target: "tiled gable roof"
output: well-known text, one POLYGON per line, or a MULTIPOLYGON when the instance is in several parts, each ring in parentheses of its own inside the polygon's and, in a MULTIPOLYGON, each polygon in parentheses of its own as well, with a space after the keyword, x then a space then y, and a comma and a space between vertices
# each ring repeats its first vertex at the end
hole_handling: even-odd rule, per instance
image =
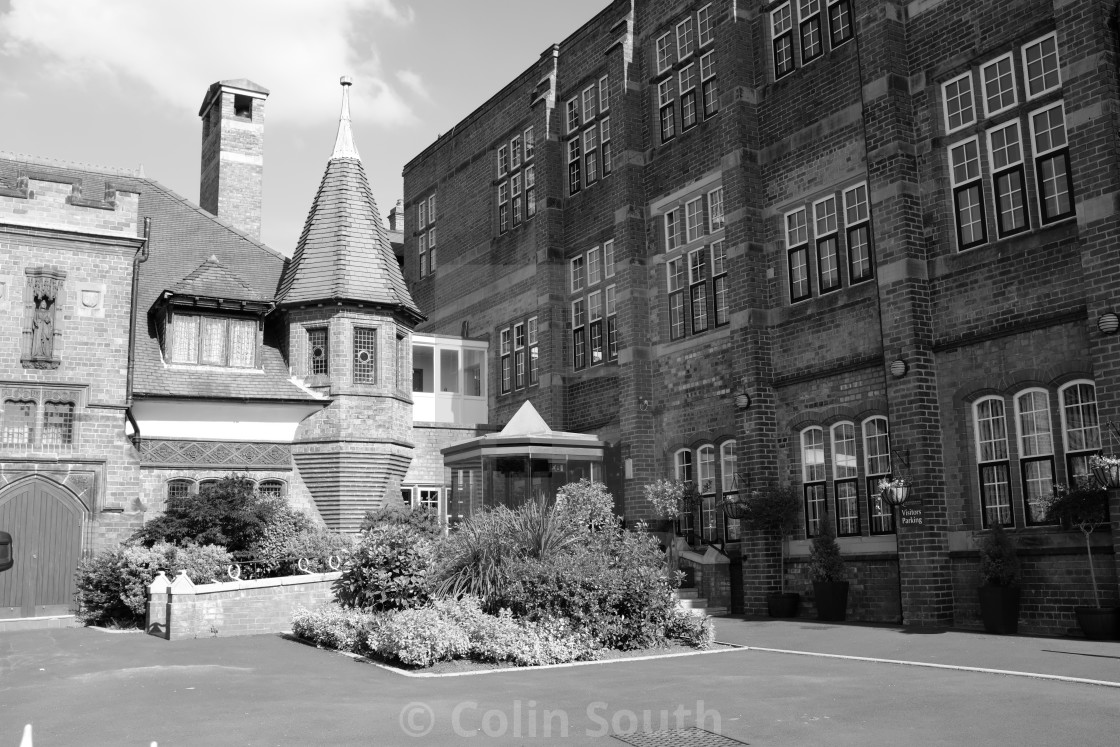
POLYGON ((255 301, 271 300, 271 294, 265 295, 252 288, 244 281, 221 265, 216 256, 212 255, 191 273, 168 289, 174 294, 219 299, 229 299, 255 301))

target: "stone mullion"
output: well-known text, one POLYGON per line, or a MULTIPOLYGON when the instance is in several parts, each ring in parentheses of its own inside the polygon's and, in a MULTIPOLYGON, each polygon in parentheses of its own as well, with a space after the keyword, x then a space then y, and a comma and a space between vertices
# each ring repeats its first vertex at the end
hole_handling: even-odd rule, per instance
POLYGON ((937 396, 935 363, 932 348, 931 309, 928 282, 920 270, 926 259, 915 147, 914 115, 905 57, 904 9, 894 2, 865 4, 856 24, 863 77, 865 139, 875 241, 885 376, 892 447, 899 454, 891 461, 896 475, 905 474, 916 482, 910 506, 922 509, 923 524, 897 527, 898 558, 904 623, 912 624, 950 624, 953 616, 952 576, 948 552, 948 515, 942 470, 941 425, 937 396), (899 357, 909 366, 906 375, 898 379, 886 374, 886 366, 899 357))

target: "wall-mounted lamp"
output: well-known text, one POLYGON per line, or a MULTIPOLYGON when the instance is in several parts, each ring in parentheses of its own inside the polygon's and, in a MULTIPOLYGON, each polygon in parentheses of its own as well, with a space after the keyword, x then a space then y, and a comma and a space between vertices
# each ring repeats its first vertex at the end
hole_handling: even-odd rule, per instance
POLYGON ((649 399, 639 397, 638 401, 639 411, 647 411, 649 408, 649 399))
POLYGON ((908 365, 906 361, 900 358, 891 362, 889 368, 890 374, 896 378, 902 378, 908 373, 908 365))
POLYGON ((745 392, 741 392, 735 395, 734 401, 736 408, 740 410, 745 410, 749 408, 752 401, 750 396, 745 392))
POLYGON ((1120 328, 1120 316, 1112 312, 1107 312, 1099 317, 1097 321, 1097 325, 1100 332, 1107 335, 1115 334, 1120 328))

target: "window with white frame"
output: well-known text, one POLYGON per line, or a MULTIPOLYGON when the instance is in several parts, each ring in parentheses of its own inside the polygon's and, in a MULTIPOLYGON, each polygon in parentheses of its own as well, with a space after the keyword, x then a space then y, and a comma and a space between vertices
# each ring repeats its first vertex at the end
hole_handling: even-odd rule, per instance
POLYGON ((683 255, 667 261, 667 287, 669 306, 669 318, 670 340, 682 339, 685 334, 685 304, 684 293, 686 284, 685 280, 686 260, 683 255))
POLYGON ((680 219, 680 212, 678 208, 665 212, 665 243, 666 251, 672 251, 682 244, 682 223, 680 219))
POLYGON ((573 364, 577 369, 617 359, 618 346, 616 285, 602 286, 604 280, 614 276, 615 248, 613 240, 607 240, 600 246, 596 246, 570 260, 571 274, 571 293, 577 296, 573 301, 573 364))
POLYGON ((713 445, 704 445, 697 449, 697 477, 698 487, 701 497, 701 536, 704 542, 714 542, 718 539, 719 529, 717 520, 716 471, 716 453, 713 445))
POLYGON ((965 250, 989 242, 993 236, 1002 238, 1030 230, 1032 225, 1044 226, 1073 217, 1075 209, 1064 102, 1051 96, 1062 87, 1056 36, 1053 32, 1021 46, 1020 53, 1006 52, 941 84, 943 122, 946 134, 960 133, 961 139, 946 144, 958 250, 965 250), (984 149, 974 128, 980 115, 994 123, 983 131, 984 149), (989 228, 987 196, 994 198, 994 231, 989 228), (1051 94, 1043 106, 1033 109, 1027 108, 1043 94, 1051 94), (1020 100, 1020 80, 1026 93, 1025 100, 1020 100))
POLYGON ((708 330, 707 287, 707 261, 708 249, 701 248, 690 251, 688 255, 689 288, 692 335, 708 330))
POLYGON ((512 328, 507 328, 500 331, 500 345, 499 350, 500 362, 501 384, 500 390, 503 395, 512 391, 512 328))
POLYGON ((539 356, 538 333, 538 319, 534 316, 527 319, 527 336, 529 367, 529 385, 536 385, 539 381, 539 356))
POLYGON ((816 243, 816 256, 818 272, 818 287, 821 294, 837 290, 841 287, 837 211, 837 201, 834 194, 813 203, 816 243))
POLYGON ((836 504, 836 528, 838 536, 858 536, 860 532, 860 506, 858 486, 858 469, 856 449, 856 436, 854 424, 849 422, 835 423, 831 428, 833 481, 833 487, 836 504))
POLYGON ((812 296, 812 288, 809 265, 809 255, 807 213, 806 208, 802 207, 785 214, 784 219, 788 266, 789 293, 791 303, 807 299, 812 296))
POLYGON ((568 101, 567 133, 569 138, 566 144, 569 195, 574 195, 597 182, 612 172, 610 141, 609 104, 609 78, 605 75, 595 79, 581 90, 578 96, 568 101))
POLYGON ((725 242, 722 238, 713 242, 711 246, 712 262, 714 323, 717 327, 727 324, 729 320, 728 274, 728 266, 725 242))
MULTIPOLYGON (((677 481, 690 485, 693 483, 693 466, 692 453, 690 449, 681 449, 674 453, 674 476, 677 481)), ((682 503, 678 516, 678 530, 681 535, 694 532, 694 511, 682 503)))
POLYGON ((702 236, 704 231, 703 197, 698 197, 685 203, 685 239, 686 243, 690 243, 696 240, 702 236))
POLYGON ((828 24, 828 48, 834 49, 851 39, 854 33, 850 0, 791 0, 772 9, 769 15, 770 31, 775 78, 780 78, 794 71, 798 65, 804 66, 823 55, 826 51, 825 32, 825 16, 828 24))
POLYGON ((709 215, 708 228, 709 232, 713 233, 724 228, 723 186, 713 190, 708 193, 708 211, 709 215))
POLYGON ((710 3, 697 10, 697 26, 698 46, 704 47, 713 41, 714 37, 713 29, 712 4, 710 3))
POLYGON ((871 535, 889 534, 894 532, 894 524, 892 508, 882 498, 877 484, 883 479, 891 478, 891 462, 887 418, 879 416, 875 416, 865 420, 862 425, 864 444, 864 460, 868 502, 868 512, 871 535))
POLYGON ((189 479, 179 478, 167 481, 167 500, 179 500, 185 498, 194 492, 194 481, 189 479))
POLYGON ((418 257, 419 273, 421 278, 428 276, 435 270, 436 262, 435 257, 436 235, 436 196, 434 192, 420 199, 418 210, 418 257))
POLYGON ((587 337, 586 333, 587 317, 587 303, 585 299, 581 298, 572 303, 573 358, 573 366, 575 370, 581 370, 587 366, 587 337))
POLYGON ((678 88, 681 105, 681 126, 682 132, 687 130, 694 126, 697 122, 696 89, 696 63, 688 63, 678 73, 678 88))
POLYGON ((589 321, 589 334, 590 366, 601 364, 604 360, 603 315, 603 296, 602 291, 594 291, 589 294, 587 298, 589 321))
POLYGON ((980 399, 973 405, 978 472, 983 526, 987 528, 996 523, 1006 526, 1013 525, 1011 498, 1011 484, 1005 406, 1003 397, 991 396, 980 399))
POLYGON ((1043 389, 1028 389, 1014 396, 1018 438, 1021 488, 1025 520, 1028 525, 1046 524, 1046 502, 1052 495, 1055 481, 1053 437, 1051 423, 1049 393, 1043 389))
POLYGON ((679 127, 682 133, 700 123, 701 115, 706 119, 716 114, 719 108, 718 80, 714 52, 706 49, 714 40, 714 17, 711 3, 679 20, 672 30, 657 37, 655 44, 657 75, 657 114, 660 124, 661 144, 670 141, 677 133, 677 114, 679 101, 680 120, 679 127))
MULTIPOLYGON (((726 440, 720 444, 720 471, 722 496, 724 500, 733 499, 738 494, 739 486, 739 477, 737 469, 736 440, 726 440)), ((737 541, 741 539, 741 531, 740 520, 728 517, 724 511, 724 536, 727 541, 737 541)))
POLYGON ((822 427, 814 426, 802 430, 801 437, 802 479, 803 483, 806 537, 811 538, 819 535, 821 523, 825 518, 827 511, 824 433, 822 427))
POLYGON ((513 328, 514 387, 520 389, 526 385, 527 369, 526 328, 525 323, 516 323, 513 328))
POLYGON ((1063 443, 1066 455, 1067 482, 1074 486, 1081 478, 1088 478, 1091 474, 1088 463, 1091 456, 1101 450, 1101 441, 1098 417, 1096 391, 1093 382, 1085 380, 1079 380, 1068 383, 1059 389, 1063 443))
POLYGON ((824 53, 824 42, 822 37, 821 4, 822 0, 798 0, 799 31, 801 47, 801 61, 804 66, 824 53))
MULTIPOLYGON (((534 136, 534 128, 531 126, 514 134, 498 148, 498 233, 502 234, 520 225, 535 215, 536 208, 535 185, 535 167, 533 159, 535 151, 534 136)), ((429 240, 429 248, 435 243, 429 240)))
POLYGON ((872 248, 868 189, 865 182, 843 190, 844 211, 848 260, 849 283, 853 284, 871 279, 874 273, 874 265, 872 248))

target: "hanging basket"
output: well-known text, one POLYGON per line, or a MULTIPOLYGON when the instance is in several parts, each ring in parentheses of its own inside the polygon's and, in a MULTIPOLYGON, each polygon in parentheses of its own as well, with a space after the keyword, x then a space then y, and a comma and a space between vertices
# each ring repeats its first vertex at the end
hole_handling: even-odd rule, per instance
POLYGON ((881 493, 881 497, 883 501, 892 506, 898 506, 906 503, 910 496, 912 486, 906 485, 907 486, 888 487, 883 489, 881 493))
POLYGON ((1101 487, 1105 489, 1111 489, 1120 488, 1120 463, 1116 464, 1106 464, 1094 466, 1091 469, 1093 476, 1101 487))

